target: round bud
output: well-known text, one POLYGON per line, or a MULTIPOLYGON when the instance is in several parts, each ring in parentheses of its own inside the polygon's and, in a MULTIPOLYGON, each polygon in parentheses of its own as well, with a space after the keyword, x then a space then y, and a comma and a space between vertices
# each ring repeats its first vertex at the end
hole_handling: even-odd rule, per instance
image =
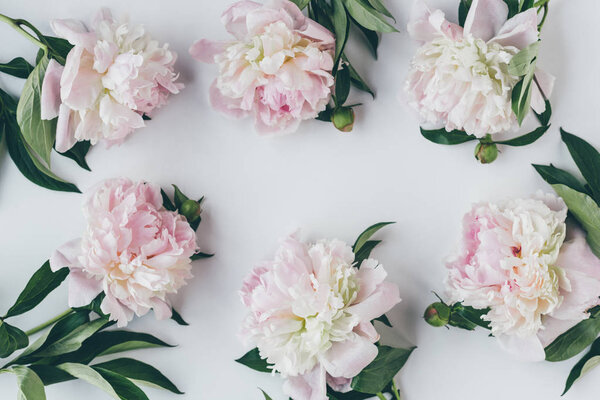
POLYGON ((354 122, 354 112, 352 108, 344 107, 338 107, 332 112, 331 120, 337 129, 343 132, 348 132, 352 131, 354 122))
POLYGON ((181 204, 180 209, 180 213, 185 216, 188 221, 192 221, 197 218, 200 214, 201 209, 200 208, 200 204, 194 200, 188 199, 181 204))
POLYGON ((483 164, 487 164, 492 162, 496 159, 498 155, 498 151, 497 147, 495 143, 485 143, 479 142, 476 147, 474 154, 476 159, 478 160, 483 164))
POLYGON ((427 323, 435 327, 441 327, 447 325, 450 319, 450 308, 446 305, 440 302, 437 302, 430 305, 426 310, 424 314, 424 318, 427 323))

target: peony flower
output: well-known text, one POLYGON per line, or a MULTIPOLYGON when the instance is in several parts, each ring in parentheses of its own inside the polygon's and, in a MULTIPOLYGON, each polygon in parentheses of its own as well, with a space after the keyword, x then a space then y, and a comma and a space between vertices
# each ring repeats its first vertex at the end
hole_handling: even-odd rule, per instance
POLYGON ((295 131, 302 120, 315 118, 328 104, 334 79, 332 74, 335 40, 333 34, 314 21, 304 16, 297 5, 287 0, 270 0, 264 5, 251 1, 239 1, 222 14, 222 21, 235 40, 228 42, 214 42, 203 39, 196 42, 190 49, 190 54, 201 62, 218 64, 219 75, 210 88, 210 101, 214 109, 236 118, 253 114, 257 131, 261 133, 290 132, 295 131))
POLYGON ((109 145, 121 143, 133 130, 144 126, 143 115, 151 116, 154 110, 166 104, 169 94, 179 92, 183 85, 175 82, 178 76, 173 68, 177 55, 165 45, 161 46, 146 33, 143 26, 130 24, 126 20, 115 21, 108 10, 102 10, 95 19, 89 31, 81 22, 73 20, 56 20, 50 23, 56 35, 67 40, 74 46, 69 53, 64 67, 54 60, 50 61, 43 81, 41 100, 41 114, 43 119, 52 119, 58 117, 56 136, 56 149, 63 153, 79 141, 89 140, 93 144, 103 140, 109 145))
POLYGON ((400 301, 397 285, 385 282, 386 272, 376 260, 368 259, 359 266, 354 264, 354 255, 350 246, 338 240, 324 240, 310 245, 301 242, 292 235, 282 241, 274 259, 255 268, 245 281, 240 293, 243 304, 251 310, 242 328, 242 338, 249 344, 257 346, 262 357, 287 379, 283 387, 287 395, 295 399, 312 400, 327 400, 326 389, 327 384, 339 391, 349 391, 351 380, 377 356, 377 347, 373 344, 380 339, 371 321, 385 313, 400 301))
POLYGON ((482 319, 489 321, 492 333, 506 350, 522 358, 530 360, 541 360, 545 358, 544 348, 561 333, 582 320, 589 317, 587 310, 600 303, 600 261, 592 253, 581 234, 576 233, 574 239, 565 243, 567 209, 562 199, 552 195, 540 195, 535 198, 510 200, 499 204, 487 203, 476 204, 464 218, 463 225, 464 232, 460 253, 447 262, 448 272, 447 286, 452 302, 459 302, 478 309, 491 309, 482 319))
POLYGON ((53 270, 69 266, 69 307, 79 307, 87 305, 102 291, 105 295, 100 309, 123 327, 136 315, 141 316, 153 309, 157 319, 166 319, 171 317, 172 312, 167 295, 176 293, 185 283, 186 279, 191 278, 191 257, 196 251, 196 234, 184 217, 163 207, 160 187, 143 182, 135 183, 127 179, 114 179, 101 182, 87 194, 83 209, 87 224, 83 237, 69 242, 57 249, 49 261, 53 270))
MULTIPOLYGON (((447 21, 442 10, 431 11, 422 1, 417 0, 408 27, 409 34, 422 44, 412 61, 405 87, 410 105, 417 110, 424 123, 431 126, 442 125, 447 131, 462 130, 478 137, 516 129, 517 121, 511 105, 512 90, 520 78, 508 73, 508 66, 513 56, 539 38, 536 9, 529 9, 507 20, 508 7, 503 0, 473 0, 463 28, 447 21)), ((545 95, 549 96, 553 88, 555 78, 537 68, 536 77, 545 95)), ((538 113, 545 111, 545 101, 537 85, 533 85, 531 107, 538 113)))

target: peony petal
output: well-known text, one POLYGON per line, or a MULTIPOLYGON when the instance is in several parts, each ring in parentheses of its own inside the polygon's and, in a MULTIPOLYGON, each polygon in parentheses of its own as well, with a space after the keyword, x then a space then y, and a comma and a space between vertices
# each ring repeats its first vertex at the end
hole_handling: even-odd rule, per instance
POLYGON ((92 51, 96 41, 96 35, 92 32, 88 32, 84 25, 79 21, 71 19, 58 19, 50 22, 51 27, 57 36, 65 39, 75 46, 80 46, 91 52, 92 51))
POLYGON ((523 49, 529 45, 536 42, 539 38, 537 12, 533 8, 516 15, 507 21, 500 29, 495 37, 490 40, 494 42, 506 47, 510 45, 519 49, 523 49))
POLYGON ((189 52, 192 57, 201 62, 208 63, 215 63, 214 57, 224 51, 226 45, 224 42, 220 42, 210 41, 206 39, 202 39, 197 41, 190 47, 189 52))
POLYGON ((233 4, 233 5, 222 14, 221 21, 225 26, 227 31, 233 35, 239 40, 244 39, 248 32, 246 21, 247 14, 253 10, 261 8, 261 4, 252 1, 244 0, 233 4))
POLYGON ((518 359, 525 361, 543 361, 545 358, 545 351, 539 338, 535 335, 524 337, 520 337, 516 335, 497 335, 496 337, 502 349, 508 352, 518 359))
POLYGON ((81 239, 77 238, 64 244, 55 250, 49 260, 51 269, 55 272, 64 267, 75 268, 82 268, 82 266, 78 259, 82 252, 81 239))
POLYGON ((407 29, 412 38, 418 41, 427 42, 437 38, 445 36, 458 41, 463 35, 463 28, 458 25, 451 23, 445 19, 445 14, 440 10, 431 11, 423 0, 417 0, 414 4, 412 10, 410 20, 407 26, 407 29))
POLYGON ((335 38, 333 34, 327 29, 321 25, 310 19, 306 19, 306 23, 303 29, 297 30, 300 34, 313 40, 321 42, 324 49, 332 49, 335 45, 335 38))
POLYGON ((400 302, 399 291, 398 287, 392 283, 384 282, 370 296, 362 301, 347 308, 348 312, 358 316, 361 321, 370 321, 380 316, 388 311, 400 302))
POLYGON ((75 127, 73 121, 74 114, 68 106, 62 103, 59 108, 56 130, 56 138, 55 147, 58 152, 63 153, 67 151, 74 146, 77 141, 74 136, 75 127))
POLYGON ((101 304, 101 311, 106 314, 110 314, 110 320, 117 321, 117 326, 122 327, 126 326, 133 318, 134 312, 130 309, 121 304, 117 299, 107 293, 106 296, 101 304))
POLYGON ((41 119, 48 120, 54 119, 58 116, 60 103, 61 103, 60 94, 60 81, 64 67, 55 60, 51 59, 48 65, 43 79, 40 103, 41 101, 41 119))
POLYGON ((464 28, 464 35, 471 34, 475 37, 483 40, 487 42, 496 35, 507 20, 509 10, 507 4, 502 0, 473 0, 465 21, 464 28))
POLYGON ((549 74, 542 70, 537 67, 535 74, 538 84, 539 82, 540 88, 534 82, 531 101, 531 106, 536 113, 540 114, 544 112, 546 107, 544 98, 539 90, 541 89, 546 97, 546 99, 550 97, 554 87, 555 79, 556 79, 553 75, 549 74))
POLYGON ((376 346, 368 339, 359 335, 355 335, 347 340, 340 342, 334 342, 321 361, 327 372, 333 377, 338 377, 353 378, 376 358, 378 351, 376 346))
POLYGON ((283 390, 286 395, 294 399, 311 400, 327 400, 328 398, 326 392, 326 372, 322 365, 317 365, 310 372, 297 376, 289 376, 284 383, 283 390))
POLYGON ((157 320, 165 320, 171 318, 172 314, 172 309, 170 305, 165 301, 161 300, 157 298, 154 298, 152 307, 155 316, 157 320))
POLYGON ((68 288, 68 301, 69 307, 82 307, 90 304, 102 291, 102 281, 97 279, 91 278, 84 272, 80 270, 71 270, 69 275, 68 288))
POLYGON ((240 108, 241 99, 234 99, 223 95, 216 85, 216 79, 211 86, 209 90, 209 98, 211 106, 217 111, 221 112, 231 117, 236 118, 240 118, 246 116, 248 112, 240 108))

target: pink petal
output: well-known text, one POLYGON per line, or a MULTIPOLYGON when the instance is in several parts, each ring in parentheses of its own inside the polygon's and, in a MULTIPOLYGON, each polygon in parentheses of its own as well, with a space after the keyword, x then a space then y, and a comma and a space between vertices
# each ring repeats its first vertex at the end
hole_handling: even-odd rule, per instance
POLYGON ((50 22, 51 27, 57 36, 65 39, 75 46, 80 46, 91 52, 96 41, 96 35, 92 32, 88 32, 84 25, 79 21, 71 19, 58 19, 50 22))
POLYGON ((353 331, 359 335, 365 337, 373 343, 379 340, 380 336, 371 322, 361 322, 355 327, 353 331))
POLYGON ((316 41, 320 41, 327 48, 333 48, 335 45, 335 38, 333 34, 327 29, 321 25, 310 19, 306 19, 306 23, 304 26, 304 28, 299 30, 299 33, 306 37, 310 38, 316 41))
POLYGON ((458 41, 463 35, 463 28, 446 20, 444 13, 440 10, 431 11, 423 0, 417 0, 414 4, 411 14, 410 20, 407 26, 407 30, 413 39, 423 42, 427 42, 437 38, 445 36, 458 41))
POLYGON ((537 13, 535 9, 529 9, 527 11, 517 14, 506 22, 491 41, 499 44, 503 46, 513 46, 519 49, 523 49, 529 45, 536 42, 539 38, 537 13))
POLYGON ((369 297, 386 278, 387 274, 383 266, 379 265, 377 261, 372 259, 368 259, 363 261, 357 273, 356 277, 360 283, 359 287, 360 287, 355 303, 358 303, 369 297))
POLYGON ((192 57, 201 62, 208 63, 214 63, 214 57, 218 54, 222 53, 225 48, 225 42, 220 42, 210 41, 206 39, 202 39, 197 41, 190 47, 189 52, 192 57))
POLYGON ((57 271, 62 268, 66 267, 73 268, 82 268, 82 267, 78 259, 82 252, 81 243, 81 239, 77 238, 66 243, 61 246, 55 250, 49 260, 52 271, 57 271))
POLYGON ((247 115, 247 111, 241 109, 240 104, 242 99, 234 99, 224 96, 223 95, 216 85, 216 79, 211 86, 209 90, 209 99, 212 107, 217 111, 221 112, 234 118, 239 118, 243 117, 247 115))
POLYGON ((544 347, 548 346, 551 343, 559 336, 564 333, 582 320, 566 320, 554 318, 550 316, 545 316, 543 329, 540 330, 537 335, 541 342, 544 347))
POLYGON ((342 342, 334 342, 322 361, 323 365, 329 374, 334 377, 339 377, 352 378, 355 376, 374 360, 378 352, 377 347, 368 339, 358 335, 354 335, 349 339, 342 342))
POLYGON ((166 302, 157 298, 154 298, 152 307, 155 316, 157 320, 165 320, 171 318, 172 314, 172 309, 170 305, 166 302))
POLYGON ((104 7, 98 11, 93 20, 93 26, 98 26, 100 23, 105 21, 110 23, 114 21, 111 11, 108 8, 104 7))
POLYGON ((41 118, 45 120, 50 120, 56 118, 59 112, 59 107, 61 102, 60 95, 60 81, 64 67, 55 60, 51 59, 46 70, 43 81, 41 95, 41 118))
POLYGON ((521 338, 516 335, 498 335, 496 337, 501 347, 506 351, 518 359, 525 361, 543 361, 545 358, 545 352, 541 342, 537 336, 533 335, 521 338))
POLYGON ((67 57, 65 67, 61 79, 61 97, 64 103, 76 110, 82 110, 90 108, 95 104, 103 88, 100 74, 93 70, 94 58, 93 53, 88 52, 81 47, 76 46, 71 51, 67 57))
POLYGON ((327 373, 326 380, 327 383, 334 391, 342 393, 346 393, 352 390, 351 386, 352 378, 337 377, 333 377, 327 373))
POLYGON ((247 35, 248 31, 246 23, 246 16, 250 11, 261 8, 261 4, 252 1, 244 0, 233 4, 233 5, 222 14, 221 21, 225 26, 227 31, 233 35, 239 40, 241 40, 247 35))
POLYGON ((55 147, 58 152, 64 153, 74 146, 77 141, 74 136, 75 127, 73 122, 74 114, 69 107, 62 103, 59 108, 58 118, 56 130, 56 138, 55 147))
POLYGON ((320 365, 318 365, 309 372, 303 375, 295 376, 289 376, 283 386, 283 390, 286 395, 294 399, 311 400, 327 400, 328 398, 326 392, 326 374, 325 369, 320 365))
POLYGON ((91 303, 96 297, 96 296, 102 292, 102 282, 103 281, 88 277, 86 273, 81 270, 74 270, 72 269, 69 274, 68 289, 68 296, 69 307, 82 307, 91 303))
POLYGON ((129 321, 133 319, 134 312, 130 309, 121 304, 117 299, 116 299, 108 293, 101 304, 101 311, 106 314, 110 314, 110 320, 117 321, 117 326, 122 327, 126 326, 129 321))
POLYGON ((367 298, 360 302, 351 306, 347 310, 353 314, 359 316, 361 321, 370 321, 380 316, 388 311, 400 301, 399 290, 397 286, 391 283, 385 282, 379 286, 375 292, 367 298))
POLYGON ((464 30, 464 34, 470 34, 487 42, 496 35, 507 20, 508 12, 508 5, 502 0, 473 0, 472 4, 465 21, 464 30))
MULTIPOLYGON (((536 78, 545 96, 549 98, 553 90, 555 81, 555 77, 538 68, 535 73, 536 78)), ((532 89, 531 107, 539 114, 543 113, 546 107, 544 99, 538 87, 534 81, 533 91, 532 89)))

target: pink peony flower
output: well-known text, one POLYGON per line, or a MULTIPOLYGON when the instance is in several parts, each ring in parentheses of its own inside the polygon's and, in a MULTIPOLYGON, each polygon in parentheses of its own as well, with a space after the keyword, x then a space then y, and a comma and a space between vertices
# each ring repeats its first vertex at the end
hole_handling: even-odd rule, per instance
MULTIPOLYGON (((511 106, 512 89, 520 79, 508 73, 508 66, 513 56, 539 38, 537 14, 536 9, 530 9, 507 20, 508 7, 503 0, 473 0, 463 28, 447 21, 442 10, 431 11, 421 0, 417 0, 408 27, 409 34, 422 44, 412 61, 405 89, 408 94, 409 104, 418 111, 424 123, 431 126, 442 125, 448 131, 459 129, 478 137, 516 129, 517 121, 511 106)), ((545 95, 550 97, 555 78, 537 68, 536 77, 545 95)), ((545 110, 545 102, 539 89, 535 84, 530 105, 536 112, 541 113, 545 110)))
POLYGON ((106 294, 100 308, 122 327, 132 319, 134 314, 141 316, 153 309, 157 319, 169 319, 172 313, 167 296, 176 292, 185 284, 185 280, 192 277, 190 259, 196 249, 196 235, 184 217, 163 208, 160 187, 146 183, 135 183, 127 179, 112 179, 100 183, 87 194, 83 209, 88 225, 82 238, 73 240, 58 248, 50 259, 52 270, 69 267, 69 307, 87 306, 101 291, 106 294))
POLYGON ((210 100, 213 108, 237 119, 253 113, 257 131, 261 133, 290 132, 295 131, 302 120, 315 118, 326 106, 329 101, 334 80, 332 74, 335 40, 333 34, 313 20, 306 18, 295 4, 287 0, 270 0, 264 5, 251 1, 240 1, 231 6, 222 16, 222 21, 235 40, 228 42, 214 42, 203 39, 196 42, 190 49, 190 54, 199 61, 218 64, 219 74, 210 89, 210 100))
POLYGON ((284 389, 287 395, 295 399, 310 400, 327 400, 326 389, 327 384, 339 391, 350 391, 350 381, 377 356, 377 349, 374 343, 380 339, 371 321, 385 313, 400 301, 397 286, 385 281, 386 271, 376 260, 368 259, 359 266, 354 264, 354 255, 351 247, 338 240, 321 241, 314 244, 304 244, 292 235, 282 241, 274 259, 255 268, 245 281, 240 293, 243 304, 251 310, 240 335, 247 344, 257 346, 261 356, 286 378, 284 389))
POLYGON ((43 81, 41 100, 41 114, 43 119, 52 119, 58 117, 56 136, 56 150, 63 153, 79 141, 88 140, 93 144, 103 140, 109 145, 120 143, 135 129, 144 126, 143 115, 151 116, 154 110, 166 104, 169 94, 179 92, 183 85, 175 82, 178 76, 173 68, 177 55, 165 45, 161 46, 157 41, 152 40, 141 25, 133 25, 124 20, 116 22, 108 10, 102 10, 94 20, 90 31, 81 22, 73 20, 56 20, 50 23, 56 35, 67 40, 74 46, 68 55, 64 67, 54 60, 50 61, 43 81))
POLYGON ((474 205, 463 221, 464 236, 459 254, 447 261, 448 273, 447 285, 451 300, 480 309, 491 308, 483 319, 490 322, 492 332, 504 349, 523 359, 536 361, 545 359, 544 347, 569 328, 589 316, 587 310, 600 303, 600 261, 592 253, 578 229, 573 227, 574 239, 565 242, 567 208, 562 200, 553 195, 538 195, 537 198, 510 200, 500 204, 484 203, 474 205))

